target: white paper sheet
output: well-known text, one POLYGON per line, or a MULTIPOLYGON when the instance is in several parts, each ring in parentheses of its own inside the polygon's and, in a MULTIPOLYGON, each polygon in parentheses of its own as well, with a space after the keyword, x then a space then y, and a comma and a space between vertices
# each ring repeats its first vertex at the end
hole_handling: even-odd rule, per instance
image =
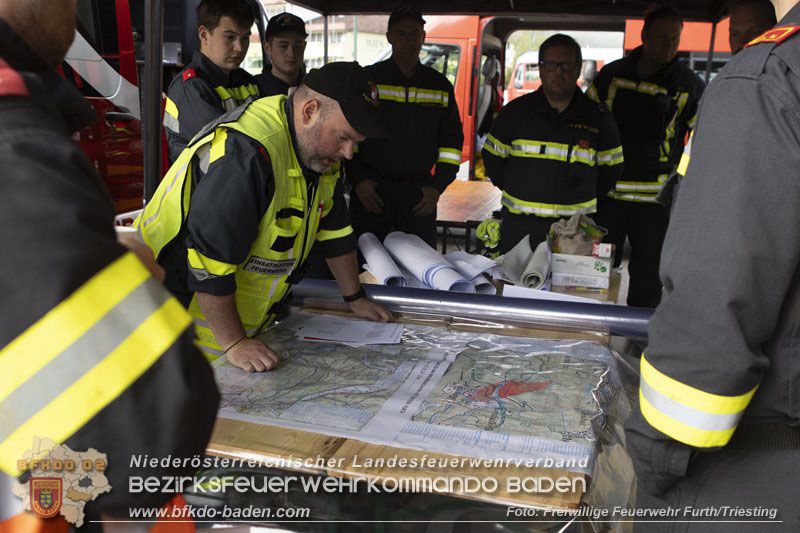
POLYGON ((442 290, 471 293, 475 293, 475 285, 456 271, 454 267, 440 254, 429 246, 418 236, 406 234, 402 232, 392 232, 386 238, 384 242, 385 247, 395 261, 410 272, 427 287, 442 290))
POLYGON ((393 323, 384 323, 361 320, 355 320, 347 318, 329 315, 322 315, 309 318, 297 332, 298 339, 323 342, 337 342, 351 344, 396 344, 400 342, 404 328, 403 324, 393 323))
POLYGON ((358 246, 367 263, 365 267, 377 280, 381 284, 389 286, 404 287, 408 285, 407 281, 394 261, 375 235, 371 233, 363 233, 358 240, 358 246))
POLYGON ((600 304, 600 301, 594 299, 545 291, 512 285, 507 285, 503 287, 503 297, 510 297, 558 301, 562 301, 580 303, 587 303, 600 304))
POLYGON ((476 254, 472 254, 462 251, 457 251, 446 254, 444 258, 450 263, 467 279, 473 279, 493 269, 496 265, 495 261, 486 257, 476 254))

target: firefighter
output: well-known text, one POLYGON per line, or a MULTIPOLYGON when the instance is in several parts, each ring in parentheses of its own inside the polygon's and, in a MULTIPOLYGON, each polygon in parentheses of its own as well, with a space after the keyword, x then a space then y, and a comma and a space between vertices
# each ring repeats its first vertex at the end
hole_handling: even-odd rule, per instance
POLYGON ((197 8, 198 31, 200 50, 195 52, 191 63, 175 77, 168 88, 163 120, 168 144, 170 163, 174 162, 189 142, 205 125, 249 99, 259 98, 260 94, 255 78, 239 66, 247 54, 251 30, 255 17, 251 4, 248 0, 202 0, 197 8))
POLYGON ((307 74, 302 85, 289 97, 281 95, 256 100, 206 126, 172 166, 136 224, 140 234, 167 272, 165 283, 194 315, 199 346, 211 359, 225 354, 232 363, 250 372, 269 370, 278 363, 277 353, 253 337, 269 325, 285 303, 292 285, 302 279, 310 246, 317 242, 352 311, 364 318, 386 321, 391 316, 383 307, 367 299, 358 281, 354 239, 338 173, 339 160, 352 157, 353 147, 367 135, 386 135, 379 116, 377 89, 365 69, 354 62, 334 62, 307 74))
POLYGON ((261 97, 282 94, 287 95, 290 88, 298 86, 303 79, 304 55, 307 34, 304 23, 299 17, 290 13, 282 13, 270 19, 265 34, 264 48, 270 59, 270 63, 261 74, 255 76, 259 86, 261 97))
POLYGON ((514 100, 501 110, 487 138, 482 153, 488 175, 494 184, 502 190, 502 220, 499 253, 506 253, 524 237, 528 237, 532 248, 545 239, 552 224, 563 217, 569 217, 576 213, 595 213, 597 206, 597 198, 605 196, 612 188, 623 167, 623 152, 616 125, 604 105, 591 101, 577 86, 582 60, 580 44, 565 34, 556 34, 547 39, 539 49, 539 69, 542 85, 538 90, 514 100))
POLYGON ((415 234, 435 248, 436 244, 436 207, 440 195, 455 178, 460 165, 463 133, 452 85, 442 73, 420 63, 419 56, 425 37, 424 22, 420 11, 412 7, 400 6, 390 14, 386 36, 392 47, 392 57, 367 68, 377 83, 381 102, 381 114, 390 131, 390 139, 368 139, 359 145, 358 152, 347 166, 347 175, 355 191, 351 198, 351 212, 356 235, 371 231, 382 240, 393 228, 415 234))
POLYGON ((215 418, 219 398, 211 369, 192 342, 191 317, 132 253, 117 243, 113 226, 115 212, 108 193, 86 157, 72 140, 71 133, 90 124, 97 116, 74 86, 55 72, 75 35, 75 1, 5 0, 0 3, 0 158, 5 166, 2 180, 8 201, 0 213, 3 262, 0 339, 0 529, 5 532, 66 531, 68 525, 60 517, 41 521, 30 512, 20 513, 21 502, 10 493, 12 477, 28 482, 31 472, 20 472, 18 463, 37 437, 50 439, 80 452, 93 448, 107 456, 110 491, 86 503, 85 512, 95 519, 101 514, 128 519, 130 506, 161 507, 171 498, 166 493, 128 493, 128 476, 191 476, 192 468, 131 469, 131 455, 191 457, 204 452, 215 418), (18 509, 9 509, 8 502, 16 503, 18 509))
MULTIPOLYGON (((656 196, 679 162, 687 133, 694 123, 697 107, 704 85, 694 72, 677 61, 677 50, 683 25, 682 21, 672 8, 657 7, 646 16, 642 33, 643 45, 624 58, 610 63, 603 68, 588 91, 589 96, 599 102, 604 102, 611 111, 618 125, 625 157, 624 173, 608 196, 600 201, 598 222, 609 230, 606 242, 615 243, 621 251, 627 237, 632 247, 629 265, 630 285, 627 302, 631 306, 655 307, 660 300, 661 290, 658 274, 661 247, 668 223, 669 209, 656 202, 656 196)), ((617 265, 622 257, 621 253, 617 255, 617 265)))
MULTIPOLYGON (((782 21, 737 54, 711 83, 701 105, 692 153, 664 246, 661 275, 665 290, 663 299, 649 323, 649 343, 641 360, 641 377, 638 407, 626 423, 626 440, 638 477, 637 505, 644 508, 679 508, 681 520, 698 519, 683 515, 683 508, 761 508, 761 515, 717 515, 716 520, 779 520, 783 523, 755 524, 720 523, 695 526, 701 531, 800 531, 797 496, 800 473, 800 369, 796 345, 800 305, 800 225, 796 222, 800 203, 800 182, 796 177, 800 156, 800 101, 800 7, 792 0, 774 2, 782 21), (763 514, 764 509, 777 509, 777 516, 763 514)), ((641 531, 676 530, 675 524, 647 524, 641 524, 641 531)))
POLYGON ((730 8, 729 42, 732 54, 736 54, 741 51, 746 44, 774 26, 777 22, 774 7, 769 0, 737 0, 730 8))

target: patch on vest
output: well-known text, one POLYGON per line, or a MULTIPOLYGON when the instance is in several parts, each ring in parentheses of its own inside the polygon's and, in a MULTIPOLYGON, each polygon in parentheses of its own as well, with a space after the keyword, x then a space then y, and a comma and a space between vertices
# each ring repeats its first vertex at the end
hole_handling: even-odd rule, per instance
POLYGON ((254 256, 252 256, 243 269, 246 271, 269 275, 286 275, 290 273, 295 264, 295 260, 272 260, 254 256))

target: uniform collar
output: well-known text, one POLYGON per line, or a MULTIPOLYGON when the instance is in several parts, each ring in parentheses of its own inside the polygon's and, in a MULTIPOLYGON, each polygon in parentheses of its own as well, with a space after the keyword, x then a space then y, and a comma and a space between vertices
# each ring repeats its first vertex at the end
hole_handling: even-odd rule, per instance
POLYGON ((271 71, 271 65, 261 73, 266 79, 265 81, 273 86, 282 90, 283 94, 287 94, 289 88, 299 86, 303 78, 303 72, 301 68, 292 84, 288 84, 282 79, 274 75, 271 71))
POLYGON ((584 100, 582 91, 577 87, 574 93, 572 99, 566 109, 560 113, 550 105, 545 95, 542 86, 534 92, 533 105, 536 112, 543 114, 551 114, 560 117, 569 117, 583 110, 584 100))
POLYGON ((73 132, 90 125, 97 121, 97 115, 77 89, 45 64, 28 46, 22 39, 4 20, 0 18, 0 56, 13 68, 21 73, 32 98, 44 106, 50 107, 47 114, 61 116, 70 132, 73 132))
POLYGON ((234 83, 234 78, 242 69, 238 68, 227 74, 210 59, 197 49, 193 55, 191 66, 199 69, 203 72, 203 77, 216 86, 229 87, 234 83))
MULTIPOLYGON (((640 80, 642 81, 660 79, 665 76, 677 66, 679 66, 678 56, 676 55, 672 60, 656 72, 648 77, 640 80)), ((632 70, 633 79, 640 79, 638 72, 638 62, 643 52, 643 45, 641 45, 635 49, 627 56, 630 60, 629 64, 632 70)))

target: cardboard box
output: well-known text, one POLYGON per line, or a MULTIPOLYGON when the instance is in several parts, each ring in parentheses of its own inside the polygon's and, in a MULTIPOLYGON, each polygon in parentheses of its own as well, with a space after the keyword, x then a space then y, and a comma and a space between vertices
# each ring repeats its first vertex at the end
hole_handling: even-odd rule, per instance
POLYGON ((551 260, 551 272, 556 273, 595 276, 608 278, 612 269, 613 261, 611 258, 605 258, 553 253, 551 260))
POLYGON ((583 287, 587 288, 608 290, 610 286, 610 279, 608 275, 604 276, 582 275, 577 274, 552 272, 552 285, 556 287, 583 287))

